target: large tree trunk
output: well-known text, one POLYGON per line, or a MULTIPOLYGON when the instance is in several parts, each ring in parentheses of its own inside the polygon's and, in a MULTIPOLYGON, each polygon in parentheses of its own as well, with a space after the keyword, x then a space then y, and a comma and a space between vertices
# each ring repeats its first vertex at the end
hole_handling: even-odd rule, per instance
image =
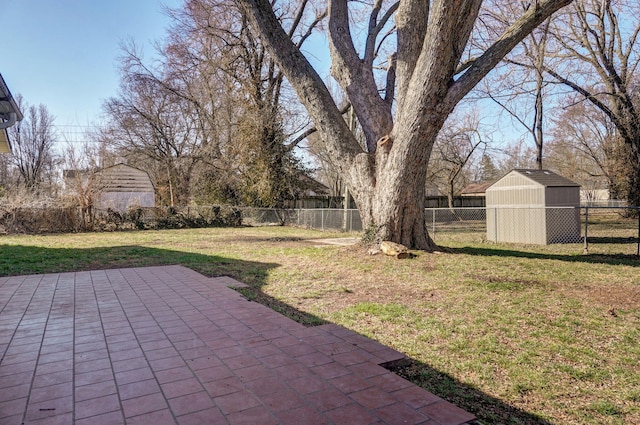
POLYGON ((429 235, 425 223, 425 192, 417 185, 407 184, 405 180, 400 179, 395 181, 389 180, 386 185, 378 185, 375 192, 363 187, 351 189, 352 194, 359 210, 367 239, 372 238, 372 242, 379 243, 386 240, 400 243, 405 246, 428 251, 432 251, 437 247, 429 235))
POLYGON ((378 143, 376 154, 376 169, 370 172, 377 172, 375 186, 371 188, 368 181, 357 179, 349 183, 360 211, 365 230, 374 234, 375 243, 388 240, 413 248, 432 251, 437 247, 429 236, 425 221, 425 185, 428 164, 434 142, 442 123, 437 120, 419 131, 407 126, 393 135, 381 139, 378 143))
MULTIPOLYGON (((376 240, 379 242, 383 240, 393 241, 412 248, 432 251, 437 247, 428 234, 425 219, 425 198, 424 187, 404 182, 396 184, 385 193, 378 196, 374 199, 373 214, 375 222, 382 224, 377 225, 376 240)), ((385 188, 381 187, 377 189, 381 191, 385 188)))

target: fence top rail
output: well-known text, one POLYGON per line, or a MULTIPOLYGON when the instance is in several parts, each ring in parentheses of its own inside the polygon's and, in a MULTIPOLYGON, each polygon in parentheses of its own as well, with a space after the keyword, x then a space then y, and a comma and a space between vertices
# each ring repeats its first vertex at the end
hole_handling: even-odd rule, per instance
POLYGON ((584 205, 579 208, 590 209, 640 209, 640 206, 596 206, 584 205))

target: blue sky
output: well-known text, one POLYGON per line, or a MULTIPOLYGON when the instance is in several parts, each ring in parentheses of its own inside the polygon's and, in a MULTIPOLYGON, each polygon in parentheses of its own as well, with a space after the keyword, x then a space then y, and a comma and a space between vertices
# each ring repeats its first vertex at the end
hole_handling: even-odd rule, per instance
POLYGON ((0 0, 1 27, 4 37, 0 51, 0 71, 13 95, 21 94, 30 105, 44 104, 55 117, 57 126, 84 126, 98 121, 102 100, 116 95, 119 82, 117 67, 117 57, 121 54, 120 43, 131 38, 143 48, 147 58, 153 51, 152 42, 163 38, 170 21, 163 11, 163 6, 175 7, 181 4, 181 0, 0 0))
MULTIPOLYGON (((153 53, 152 43, 163 39, 170 22, 164 11, 165 6, 175 8, 182 5, 182 0, 0 0, 1 29, 4 35, 0 49, 0 71, 13 94, 21 93, 30 105, 44 104, 56 118, 55 123, 64 140, 82 140, 84 127, 99 123, 102 101, 117 94, 119 81, 117 57, 121 54, 120 44, 130 38, 143 48, 147 61, 153 53)), ((306 43, 305 53, 315 65, 323 78, 328 79, 328 62, 324 48, 325 40, 321 37, 306 43)))

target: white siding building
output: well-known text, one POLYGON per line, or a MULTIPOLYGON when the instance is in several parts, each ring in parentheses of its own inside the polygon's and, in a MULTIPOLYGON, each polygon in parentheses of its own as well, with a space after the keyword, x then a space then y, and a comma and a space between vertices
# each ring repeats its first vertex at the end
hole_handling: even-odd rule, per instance
POLYGON ((155 207, 155 190, 151 180, 147 172, 122 163, 101 170, 96 173, 96 185, 98 189, 98 195, 94 206, 99 209, 105 210, 109 208, 116 211, 124 212, 133 207, 155 207))

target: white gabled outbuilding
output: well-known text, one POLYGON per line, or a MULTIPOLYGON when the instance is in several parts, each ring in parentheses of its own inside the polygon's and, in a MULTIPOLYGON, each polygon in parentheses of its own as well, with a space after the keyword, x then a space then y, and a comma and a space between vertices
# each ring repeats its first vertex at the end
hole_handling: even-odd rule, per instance
POLYGON ((487 238, 489 241, 532 244, 572 243, 579 242, 581 236, 580 219, 580 185, 549 170, 514 169, 486 189, 487 238))
POLYGON ((147 172, 125 164, 121 163, 99 170, 96 174, 96 184, 99 194, 96 200, 96 208, 105 210, 108 209, 124 212, 133 207, 155 207, 155 189, 151 180, 147 172))

